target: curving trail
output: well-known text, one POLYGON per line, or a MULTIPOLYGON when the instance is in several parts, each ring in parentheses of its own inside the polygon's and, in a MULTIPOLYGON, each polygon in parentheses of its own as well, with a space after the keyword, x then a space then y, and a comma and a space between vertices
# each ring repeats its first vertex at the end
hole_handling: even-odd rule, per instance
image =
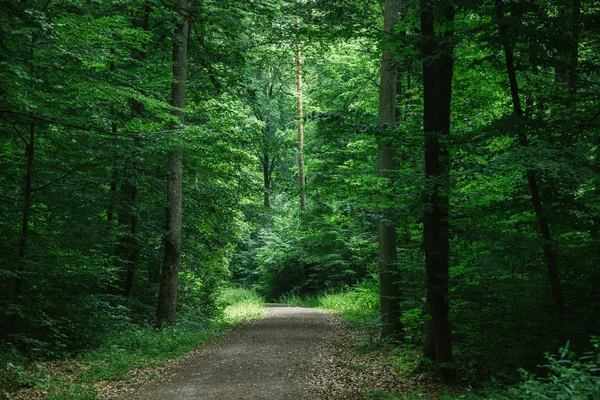
POLYGON ((265 318, 243 327, 213 341, 177 365, 171 368, 158 379, 123 393, 118 398, 132 400, 231 400, 342 399, 347 400, 363 398, 361 394, 368 384, 369 377, 361 379, 361 370, 354 365, 348 348, 341 348, 348 338, 340 339, 340 334, 348 330, 336 315, 318 310, 294 307, 270 307, 265 318))

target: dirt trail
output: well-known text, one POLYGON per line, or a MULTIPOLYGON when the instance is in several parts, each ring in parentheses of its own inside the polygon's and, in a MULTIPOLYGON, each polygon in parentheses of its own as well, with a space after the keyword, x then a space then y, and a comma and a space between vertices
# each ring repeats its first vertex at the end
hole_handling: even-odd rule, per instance
MULTIPOLYGON (((348 330, 336 315, 318 310, 294 307, 270 307, 265 318, 243 327, 208 344, 156 380, 121 394, 120 399, 142 400, 231 400, 342 399, 347 400, 363 398, 361 394, 368 382, 361 378, 363 367, 357 368, 348 348, 342 348, 342 343, 348 339, 339 336, 348 330)), ((368 374, 364 377, 369 380, 368 374)))

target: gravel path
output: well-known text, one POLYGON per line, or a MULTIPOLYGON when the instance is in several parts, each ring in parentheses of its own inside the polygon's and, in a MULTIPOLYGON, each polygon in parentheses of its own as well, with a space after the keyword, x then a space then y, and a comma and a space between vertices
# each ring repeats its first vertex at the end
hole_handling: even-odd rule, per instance
MULTIPOLYGON (((363 398, 361 394, 367 387, 373 388, 373 373, 365 373, 366 365, 356 365, 348 345, 350 332, 343 322, 334 314, 312 309, 293 307, 269 307, 266 317, 232 332, 202 347, 181 362, 165 371, 158 379, 121 393, 119 399, 138 400, 234 400, 339 399, 350 400, 363 398)), ((381 380, 382 376, 392 377, 385 371, 375 371, 378 377, 374 386, 384 388, 393 384, 389 378, 381 380)))

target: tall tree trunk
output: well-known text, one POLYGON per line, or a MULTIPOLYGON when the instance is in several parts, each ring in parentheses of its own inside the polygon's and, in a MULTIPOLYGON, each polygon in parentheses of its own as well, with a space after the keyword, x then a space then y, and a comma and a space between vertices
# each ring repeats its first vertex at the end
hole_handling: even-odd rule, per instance
MULTIPOLYGON (((396 167, 396 154, 392 136, 395 130, 396 114, 397 73, 398 69, 397 61, 392 49, 394 25, 398 22, 403 0, 386 0, 384 8, 384 24, 383 51, 381 61, 379 97, 379 121, 382 127, 382 134, 378 141, 378 173, 380 177, 385 178, 390 186, 396 167)), ((378 236, 379 250, 378 269, 380 284, 380 308, 382 324, 382 336, 399 336, 402 331, 400 301, 400 291, 396 244, 396 223, 393 209, 388 209, 383 212, 378 227, 378 236)))
POLYGON ((446 3, 435 3, 431 0, 421 0, 421 27, 423 38, 424 131, 425 139, 425 179, 424 202, 424 244, 426 263, 427 293, 427 305, 431 317, 429 337, 433 342, 436 350, 431 349, 431 342, 427 351, 435 353, 435 359, 438 364, 441 379, 446 382, 452 378, 453 370, 449 364, 453 361, 451 342, 451 331, 448 318, 449 310, 448 296, 449 272, 449 156, 446 143, 450 130, 450 112, 453 69, 453 43, 451 39, 453 35, 454 10, 452 6, 446 3), (440 24, 444 32, 442 38, 435 38, 435 14, 440 20, 440 24))
MULTIPOLYGON (((113 164, 113 168, 110 181, 110 191, 107 209, 107 221, 111 240, 112 242, 113 221, 114 221, 117 198, 118 175, 117 157, 115 157, 113 164)), ((115 64, 114 60, 115 54, 115 50, 113 47, 110 52, 111 56, 111 60, 109 66, 111 76, 115 69, 115 64)), ((116 141, 117 125, 116 121, 111 121, 111 131, 112 135, 116 141)), ((112 252, 112 246, 110 243, 106 252, 108 257, 112 252)), ((110 109, 110 113, 114 118, 114 105, 111 105, 110 109)))
MULTIPOLYGON (((175 323, 176 317, 178 275, 180 263, 180 254, 182 230, 182 180, 183 170, 182 166, 183 150, 179 147, 174 147, 169 151, 167 179, 167 197, 168 205, 166 226, 165 249, 157 311, 157 324, 165 323, 170 324, 175 323)), ((175 10, 179 17, 176 25, 173 43, 173 76, 175 80, 172 84, 172 105, 175 109, 172 113, 179 118, 180 123, 184 125, 184 115, 187 68, 187 48, 189 29, 188 0, 177 0, 175 10)))
MULTIPOLYGON (((537 173, 533 170, 528 170, 526 176, 532 203, 543 240, 543 251, 556 310, 559 316, 560 324, 564 324, 564 319, 566 315, 566 310, 561 290, 557 262, 556 248, 557 244, 552 239, 548 221, 541 199, 538 186, 537 173)), ((497 20, 501 42, 504 50, 507 72, 510 88, 514 115, 517 122, 517 131, 520 147, 528 147, 527 127, 521 104, 517 79, 514 64, 514 55, 509 40, 508 31, 508 27, 504 19, 504 13, 502 0, 496 0, 496 6, 497 20)), ((565 342, 565 336, 561 334, 559 338, 561 342, 565 342)))
MULTIPOLYGON (((19 243, 18 255, 19 259, 17 267, 17 275, 15 279, 15 294, 17 299, 23 295, 23 275, 26 270, 26 254, 29 235, 29 224, 32 202, 32 186, 35 150, 35 138, 36 124, 31 120, 29 127, 29 139, 26 145, 25 153, 26 165, 23 187, 23 205, 21 229, 21 233, 19 243)), ((19 313, 13 314, 13 329, 18 333, 21 329, 21 317, 19 313)))
POLYGON ((268 208, 270 207, 269 191, 270 187, 270 164, 269 155, 267 151, 263 151, 263 156, 262 164, 263 168, 264 192, 264 206, 268 208))
MULTIPOLYGON (((300 44, 296 43, 296 62, 297 84, 297 98, 298 120, 298 156, 299 178, 300 204, 301 211, 306 208, 306 198, 304 188, 306 183, 305 176, 304 159, 303 155, 304 135, 303 112, 303 95, 302 72, 302 57, 300 44)), ((299 27, 299 19, 297 16, 296 21, 297 26, 299 27)))

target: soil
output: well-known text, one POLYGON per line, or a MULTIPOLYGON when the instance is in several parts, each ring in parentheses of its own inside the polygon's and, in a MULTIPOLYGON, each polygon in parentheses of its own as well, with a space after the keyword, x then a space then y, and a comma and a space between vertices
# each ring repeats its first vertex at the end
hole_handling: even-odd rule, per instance
POLYGON ((366 390, 385 390, 399 387, 394 374, 377 363, 361 360, 350 347, 352 331, 334 314, 312 309, 295 307, 269 307, 265 318, 242 327, 199 348, 177 363, 164 369, 156 379, 120 389, 105 397, 127 400, 232 400, 341 399, 347 400, 362 399, 366 390))

